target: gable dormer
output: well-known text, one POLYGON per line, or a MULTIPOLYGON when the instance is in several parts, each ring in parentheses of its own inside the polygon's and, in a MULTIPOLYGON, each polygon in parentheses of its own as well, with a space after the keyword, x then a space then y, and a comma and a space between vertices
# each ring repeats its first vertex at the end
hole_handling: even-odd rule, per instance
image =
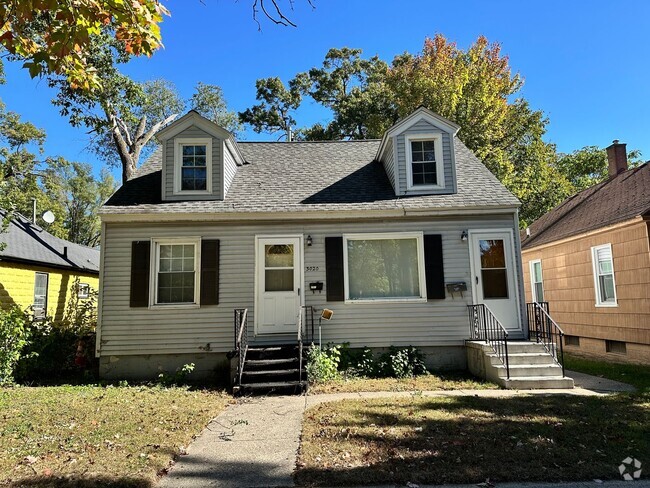
POLYGON ((453 141, 460 127, 424 107, 420 107, 411 114, 399 121, 387 131, 382 139, 376 159, 382 162, 397 196, 431 194, 449 194, 456 193, 456 174, 454 145, 453 141))
POLYGON ((156 136, 162 146, 162 201, 201 200, 224 200, 239 165, 243 164, 244 160, 231 133, 193 110, 159 131, 156 136))

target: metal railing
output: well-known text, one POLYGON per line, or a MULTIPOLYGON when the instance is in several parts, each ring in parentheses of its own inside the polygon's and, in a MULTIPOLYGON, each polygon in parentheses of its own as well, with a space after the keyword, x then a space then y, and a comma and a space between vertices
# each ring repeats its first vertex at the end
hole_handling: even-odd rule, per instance
POLYGON ((556 363, 562 368, 562 375, 565 376, 565 371, 563 353, 564 332, 561 328, 552 318, 549 313, 549 306, 548 302, 533 302, 527 304, 527 312, 529 328, 529 339, 535 339, 537 343, 541 343, 551 355, 556 363))
POLYGON ((247 352, 248 352, 248 326, 247 317, 248 309, 234 309, 234 326, 235 348, 235 352, 238 358, 237 379, 237 385, 241 385, 242 376, 247 352))
POLYGON ((484 341, 491 346, 497 356, 506 369, 507 379, 509 379, 510 375, 508 351, 508 333, 488 307, 483 304, 468 305, 469 316, 471 332, 471 339, 484 341))

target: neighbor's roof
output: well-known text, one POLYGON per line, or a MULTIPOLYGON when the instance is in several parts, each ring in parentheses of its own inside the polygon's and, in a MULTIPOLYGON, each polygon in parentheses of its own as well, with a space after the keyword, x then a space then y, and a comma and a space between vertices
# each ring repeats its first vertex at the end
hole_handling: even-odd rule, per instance
POLYGON ((239 168, 224 200, 162 202, 161 197, 161 154, 160 149, 140 168, 135 177, 124 185, 112 196, 101 210, 102 214, 139 213, 267 213, 311 211, 341 211, 473 208, 518 206, 519 202, 458 139, 454 139, 456 152, 457 194, 397 197, 380 162, 374 161, 380 140, 315 142, 239 142, 238 145, 247 163, 239 168))
POLYGON ((646 216, 650 214, 650 162, 639 167, 622 172, 616 176, 583 191, 566 200, 561 204, 534 222, 530 227, 530 237, 522 236, 522 248, 530 248, 628 220, 637 216, 646 216))
MULTIPOLYGON (((6 231, 0 233, 0 243, 6 243, 5 248, 0 251, 0 261, 13 261, 37 264, 47 267, 67 268, 94 274, 99 273, 99 251, 91 248, 73 243, 53 236, 21 215, 17 213, 10 222, 6 231), (64 250, 67 246, 67 257, 64 256, 64 250)), ((5 214, 0 210, 0 218, 5 214)))

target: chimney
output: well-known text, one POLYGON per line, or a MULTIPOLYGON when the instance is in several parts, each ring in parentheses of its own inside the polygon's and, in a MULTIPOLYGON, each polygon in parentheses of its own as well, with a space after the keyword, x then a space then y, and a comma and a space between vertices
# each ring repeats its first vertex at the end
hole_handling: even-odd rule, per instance
POLYGON ((614 140, 612 144, 606 148, 609 167, 609 175, 611 179, 620 173, 628 169, 626 146, 625 142, 620 144, 618 140, 614 140))
POLYGON ((64 246, 63 251, 63 258, 66 259, 68 258, 68 247, 66 246, 64 246))

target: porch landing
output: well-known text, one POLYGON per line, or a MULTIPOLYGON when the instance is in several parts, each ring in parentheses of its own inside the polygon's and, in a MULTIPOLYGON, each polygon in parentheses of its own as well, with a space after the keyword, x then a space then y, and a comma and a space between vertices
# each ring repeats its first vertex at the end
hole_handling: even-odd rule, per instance
POLYGON ((508 368, 496 353, 492 346, 483 341, 466 341, 468 370, 474 375, 493 382, 507 389, 571 389, 575 387, 573 379, 564 375, 562 368, 545 348, 543 344, 521 340, 508 342, 508 368))

